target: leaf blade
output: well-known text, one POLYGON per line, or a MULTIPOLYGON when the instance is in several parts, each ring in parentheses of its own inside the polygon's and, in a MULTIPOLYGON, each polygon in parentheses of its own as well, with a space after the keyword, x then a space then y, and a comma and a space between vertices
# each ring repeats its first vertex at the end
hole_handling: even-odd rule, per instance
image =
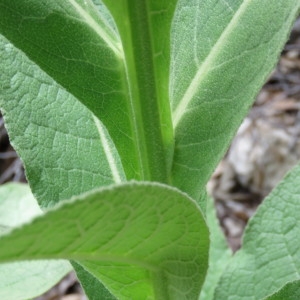
POLYGON ((105 26, 100 26, 82 6, 84 6, 84 3, 78 3, 74 0, 68 0, 70 4, 74 7, 90 27, 94 29, 94 30, 99 36, 108 46, 119 58, 123 59, 123 52, 122 47, 120 43, 117 39, 116 36, 114 36, 106 31, 103 27, 105 26))
POLYGON ((266 298, 263 300, 283 300, 281 299, 288 300, 295 300, 299 299, 300 295, 300 289, 299 280, 293 282, 291 282, 286 285, 280 290, 272 295, 272 296, 266 298))
POLYGON ((300 176, 300 166, 296 166, 262 203, 253 217, 249 222, 244 234, 242 248, 236 253, 227 269, 223 274, 216 290, 215 299, 225 299, 229 297, 232 299, 262 299, 276 292, 289 282, 299 280, 300 267, 299 252, 296 241, 300 231, 300 227, 298 223, 299 215, 300 192, 298 183, 300 176))
POLYGON ((139 165, 140 156, 137 150, 135 134, 136 128, 134 112, 132 111, 130 98, 127 92, 126 77, 122 55, 122 45, 112 20, 103 6, 98 5, 97 10, 91 1, 73 0, 58 2, 53 0, 47 1, 14 1, 0 0, 0 33, 4 36, 17 48, 24 52, 33 62, 84 105, 104 124, 113 140, 121 157, 126 175, 129 179, 139 178, 141 171, 139 165))
POLYGON ((0 104, 8 131, 13 145, 24 162, 26 174, 34 194, 42 207, 51 206, 63 199, 79 194, 97 187, 125 179, 123 167, 115 147, 103 125, 73 96, 66 91, 4 38, 0 38, 0 44, 2 56, 1 64, 2 74, 1 73, 0 104))
MULTIPOLYGON (((59 260, 45 261, 25 262, 20 262, 8 263, 0 265, 0 299, 7 300, 13 299, 18 300, 23 300, 36 297, 45 292, 53 286, 73 269, 67 261, 59 260)), ((29 221, 34 217, 41 215, 42 213, 28 186, 24 184, 9 183, 1 186, 0 191, 0 225, 1 233, 29 221)))
MULTIPOLYGON (((89 270, 92 264, 96 264, 96 270, 101 274, 101 280, 111 288, 112 284, 104 278, 106 274, 118 278, 135 278, 136 271, 143 275, 140 279, 143 287, 145 283, 151 293, 148 297, 153 298, 155 293, 167 295, 173 299, 197 299, 206 270, 208 245, 208 234, 205 222, 195 202, 176 190, 167 186, 150 183, 127 183, 111 188, 99 190, 83 196, 81 200, 70 202, 56 210, 47 213, 45 217, 41 218, 1 239, 0 258, 2 262, 13 259, 19 259, 64 258, 76 260, 89 270), (110 273, 105 272, 106 264, 111 265, 114 261, 116 266, 114 271, 110 266, 110 273), (55 237, 57 244, 49 244, 49 239, 55 237), (168 284, 164 285, 160 278, 166 278, 168 284), (120 273, 119 267, 123 272, 126 268, 128 273, 120 273), (98 268, 102 261, 103 269, 98 268), (130 273, 129 265, 134 271, 130 273), (153 288, 151 280, 156 284, 153 288), (14 245, 20 245, 18 249, 14 245)), ((136 286, 128 285, 123 290, 131 295, 131 299, 140 299, 135 297, 136 286)), ((113 290, 117 294, 123 291, 113 290)), ((143 289, 137 288, 142 294, 143 289)))
POLYGON ((209 265, 204 284, 202 288, 199 296, 199 300, 212 300, 214 296, 214 292, 220 278, 223 273, 230 262, 230 260, 232 257, 232 252, 228 245, 225 237, 220 226, 219 221, 217 217, 213 199, 209 198, 207 201, 206 218, 210 233, 209 265))
POLYGON ((173 124, 175 128, 175 150, 173 168, 173 184, 198 200, 201 191, 226 149, 233 135, 247 111, 260 87, 275 64, 278 54, 286 39, 290 28, 300 6, 297 0, 273 3, 266 1, 249 0, 227 1, 191 1, 183 0, 178 2, 172 28, 170 91, 173 114, 173 124))
MULTIPOLYGON (((87 296, 89 300, 98 300, 100 296, 102 300, 117 300, 107 289, 102 283, 101 281, 100 281, 90 273, 81 265, 77 262, 73 261, 71 262, 76 271, 76 274, 84 291, 87 296)), ((98 265, 97 268, 99 267, 98 265)))

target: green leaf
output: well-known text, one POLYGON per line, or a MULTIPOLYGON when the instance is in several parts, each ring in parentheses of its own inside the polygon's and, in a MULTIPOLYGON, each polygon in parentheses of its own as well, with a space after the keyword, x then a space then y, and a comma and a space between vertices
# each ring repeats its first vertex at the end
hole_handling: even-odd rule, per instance
POLYGON ((299 300, 300 298, 300 282, 298 279, 297 281, 289 283, 280 290, 273 295, 269 297, 264 299, 265 300, 299 300))
MULTIPOLYGON (((26 175, 34 194, 42 207, 51 207, 60 201, 101 186, 124 180, 125 176, 118 154, 104 126, 92 115, 90 111, 73 96, 65 90, 4 38, 0 37, 1 66, 0 81, 0 106, 4 115, 6 127, 9 133, 11 142, 18 153, 22 158, 26 171, 26 175)), ((81 279, 85 271, 81 271, 81 279)))
POLYGON ((1 57, 0 66, 1 70, 0 77, 0 106, 4 115, 6 125, 12 143, 24 162, 27 177, 34 194, 42 207, 49 207, 62 200, 100 186, 123 181, 125 177, 118 154, 104 126, 78 100, 59 85, 36 65, 4 38, 0 36, 0 47, 1 57))
MULTIPOLYGON (((99 280, 90 273, 84 269, 84 267, 80 265, 80 264, 73 261, 71 262, 76 271, 76 274, 81 284, 83 289, 89 300, 117 300, 107 289, 99 280)), ((96 267, 101 267, 101 264, 98 266, 96 267)))
POLYGON ((173 184, 198 200, 201 191, 227 148, 230 140, 234 134, 257 93, 276 62, 300 6, 299 0, 276 1, 260 0, 226 0, 222 1, 198 0, 179 0, 172 26, 171 51, 170 96, 173 114, 173 123, 175 130, 175 149, 173 169, 173 184))
MULTIPOLYGON (((112 69, 104 73, 101 67, 106 68, 105 64, 98 64, 101 55, 96 60, 93 50, 98 49, 98 54, 105 55, 107 48, 103 42, 95 43, 91 39, 87 42, 91 35, 98 39, 90 30, 89 26, 94 27, 93 18, 100 24, 109 37, 119 43, 113 21, 104 6, 98 6, 100 14, 88 4, 90 15, 79 9, 75 2, 56 4, 52 1, 47 3, 28 1, 0 1, 0 28, 19 47, 26 51, 32 60, 29 59, 4 39, 1 45, 1 64, 0 105, 4 113, 6 124, 12 143, 24 162, 28 180, 41 206, 52 206, 61 200, 101 186, 124 180, 125 176, 117 153, 104 127, 78 100, 55 81, 62 83, 66 89, 79 96, 89 95, 80 99, 95 112, 98 106, 103 107, 103 103, 99 105, 99 94, 95 88, 99 88, 99 72, 108 78, 107 72, 117 72, 112 69), (41 18, 26 19, 20 33, 16 27, 21 20, 19 14, 37 15, 41 18), (95 92, 94 99, 98 103, 92 102, 91 92, 95 92), (91 84, 90 76, 97 76, 91 84), (88 47, 79 50, 85 42, 88 47), (85 32, 88 36, 81 36, 80 32, 85 32), (49 73, 55 80, 43 72, 43 70, 49 73), (41 64, 42 71, 35 63, 41 64), (63 67, 68 69, 61 74, 63 67), (31 29, 37 34, 30 34, 31 29), (62 31, 64 27, 70 30, 62 31), (80 17, 85 19, 83 23, 80 17), (56 26, 60 23, 62 27, 56 26), (54 34, 50 39, 49 35, 54 34)), ((101 91, 108 94, 107 101, 112 94, 100 86, 101 91)), ((112 113, 118 118, 117 112, 124 113, 119 108, 112 113)), ((129 145, 126 149, 128 155, 132 152, 129 145)), ((116 139, 126 145, 123 138, 116 139)), ((128 132, 124 138, 128 140, 128 132)), ((115 87, 107 85, 108 89, 115 87)))
MULTIPOLYGON (((90 109, 97 118, 101 120, 113 138, 124 165, 125 172, 128 178, 137 178, 141 176, 139 166, 140 159, 136 144, 135 132, 138 125, 134 123, 135 113, 132 109, 127 88, 123 49, 112 20, 104 6, 99 5, 95 7, 91 1, 75 0, 62 1, 50 0, 22 0, 18 1, 0 0, 0 33, 4 36, 17 48, 24 52, 34 64, 38 65, 41 69, 77 99, 90 109)), ((30 85, 23 87, 28 90, 30 85)))
POLYGON ((136 183, 132 182, 94 191, 68 202, 63 205, 6 236, 0 240, 0 262, 7 262, 11 260, 46 259, 70 259, 78 261, 82 266, 105 284, 109 291, 113 291, 118 299, 197 299, 206 273, 209 241, 207 227, 200 211, 196 203, 185 195, 173 188, 167 186, 151 183, 136 183))
POLYGON ((0 186, 0 222, 1 234, 4 233, 21 224, 29 221, 35 217, 41 215, 42 212, 37 202, 33 196, 29 188, 26 184, 8 183, 0 186))
POLYGON ((209 261, 209 267, 206 276, 205 281, 200 294, 199 300, 212 300, 213 298, 215 289, 222 274, 230 261, 232 257, 232 252, 228 245, 219 223, 214 205, 214 202, 212 198, 208 198, 207 201, 206 218, 210 233, 210 238, 209 261))
POLYGON ((272 192, 263 202, 254 216, 249 222, 244 235, 242 248, 235 255, 223 275, 218 285, 216 292, 215 299, 219 300, 228 299, 262 299, 276 292, 289 282, 300 279, 300 250, 298 242, 300 234, 300 228, 299 224, 300 214, 300 188, 299 184, 300 176, 300 167, 298 164, 272 192))
MULTIPOLYGON (((91 1, 71 0, 60 2, 53 0, 26 0, 16 1, 0 0, 0 33, 21 50, 36 64, 92 111, 103 123, 113 140, 120 155, 127 178, 167 182, 173 154, 173 144, 170 107, 167 95, 167 86, 162 90, 158 84, 163 76, 165 84, 168 79, 165 75, 166 71, 156 80, 154 75, 162 73, 153 67, 153 60, 160 54, 152 46, 151 33, 148 17, 153 13, 144 1, 121 1, 117 7, 126 6, 122 13, 125 27, 121 30, 126 33, 127 38, 120 40, 113 21, 106 8, 98 0, 95 7, 91 1)), ((168 14, 168 28, 172 14, 168 14)), ((168 67, 169 62, 167 57, 164 66, 168 67)), ((168 29, 165 34, 169 37, 168 29)))
MULTIPOLYGON (((57 260, 51 261, 17 262, 4 264, 0 265, 0 299, 5 300, 19 300, 31 298, 38 296, 46 291, 56 284, 63 277, 72 270, 71 265, 66 261, 57 260)), ((34 217, 42 214, 42 213, 36 201, 32 195, 28 186, 23 184, 10 184, 0 186, 0 229, 2 233, 11 229, 25 222, 29 221, 34 217)))
MULTIPOLYGON (((107 39, 112 39, 119 43, 114 24, 108 12, 103 5, 98 7, 100 14, 89 5, 87 11, 81 11, 74 1, 59 4, 52 1, 17 1, 0 1, 0 28, 15 44, 30 56, 31 60, 4 39, 1 46, 0 101, 11 141, 24 163, 28 180, 41 206, 47 208, 62 200, 100 186, 122 181, 125 177, 121 163, 115 148, 102 124, 79 102, 78 98, 68 93, 64 88, 78 96, 82 102, 95 112, 100 112, 107 116, 103 108, 103 101, 118 97, 114 105, 119 107, 116 110, 112 109, 114 116, 119 117, 123 112, 119 105, 120 96, 106 91, 116 86, 108 83, 109 73, 117 73, 110 64, 113 58, 107 59, 107 45, 98 39, 99 28, 93 21, 94 17, 101 26, 107 39), (31 16, 38 16, 38 18, 26 18, 19 33, 20 14, 31 16), (96 88, 100 88, 103 93, 108 95, 99 104, 99 93, 96 88), (108 84, 105 90, 99 83, 103 78, 98 75, 103 74, 108 84), (108 64, 101 62, 101 54, 105 56, 108 64), (91 36, 98 40, 94 43, 91 36), (56 81, 60 82, 64 87, 60 86, 56 81), (36 64, 40 65, 42 71, 36 64), (44 71, 48 72, 49 76, 44 71)), ((125 161, 133 152, 128 145, 128 133, 125 125, 121 131, 113 122, 111 131, 116 132, 117 141, 125 145, 127 156, 122 152, 125 161)), ((88 272, 84 278, 84 271, 81 271, 81 279, 85 282, 94 280, 88 272)), ((130 165, 127 171, 133 173, 134 168, 130 165)), ((105 102, 107 110, 114 107, 107 107, 108 102, 105 102)), ((85 288, 86 293, 92 292, 85 288)))

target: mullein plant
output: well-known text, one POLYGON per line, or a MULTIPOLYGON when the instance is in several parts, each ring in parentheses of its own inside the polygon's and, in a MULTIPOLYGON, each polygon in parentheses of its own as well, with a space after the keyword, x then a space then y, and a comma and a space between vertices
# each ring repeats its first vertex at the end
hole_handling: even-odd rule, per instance
POLYGON ((0 106, 11 141, 24 164, 29 185, 7 184, 0 188, 0 299, 7 300, 29 299, 41 294, 74 268, 88 299, 104 299, 220 300, 229 299, 297 299, 300 274, 300 184, 300 169, 297 165, 265 200, 248 224, 241 249, 233 256, 220 230, 212 203, 206 194, 206 184, 262 85, 274 67, 300 8, 300 0, 18 0, 0 0, 0 106))

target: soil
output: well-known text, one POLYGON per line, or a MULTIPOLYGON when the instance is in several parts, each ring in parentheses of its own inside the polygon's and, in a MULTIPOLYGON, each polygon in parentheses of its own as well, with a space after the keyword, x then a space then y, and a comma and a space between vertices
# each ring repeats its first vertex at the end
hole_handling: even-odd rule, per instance
MULTIPOLYGON (((300 160, 300 29, 300 17, 296 22, 289 40, 282 52, 279 63, 262 89, 246 119, 245 119, 224 158, 220 163, 208 184, 208 190, 215 200, 218 216, 230 247, 235 251, 240 248, 242 233, 249 219, 254 213, 257 207, 290 168, 300 160)), ((21 161, 11 146, 0 113, 0 184, 10 181, 17 181, 26 182, 24 171, 21 161)), ((81 300, 86 299, 82 292, 75 275, 71 273, 56 286, 43 296, 36 298, 36 300, 81 300)))

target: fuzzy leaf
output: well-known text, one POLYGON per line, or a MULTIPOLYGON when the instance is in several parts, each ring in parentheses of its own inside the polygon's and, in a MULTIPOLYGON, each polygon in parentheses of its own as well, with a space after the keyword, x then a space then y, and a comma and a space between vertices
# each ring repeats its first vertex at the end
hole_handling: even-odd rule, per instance
POLYGON ((200 197, 203 188, 228 146, 230 141, 263 83, 275 64, 300 6, 299 0, 274 1, 264 0, 222 0, 218 1, 204 0, 179 0, 172 26, 171 54, 170 95, 173 114, 173 123, 175 131, 175 149, 173 169, 173 184, 196 199, 200 197))
MULTIPOLYGON (((60 201, 101 186, 124 180, 125 176, 121 162, 115 147, 102 123, 82 104, 73 96, 58 84, 9 42, 4 37, 0 37, 0 47, 1 57, 0 66, 1 70, 0 77, 0 106, 4 115, 5 123, 11 142, 21 157, 26 168, 26 175, 34 194, 42 207, 51 207, 60 201)), ((85 271, 81 271, 82 278, 85 271)), ((86 277, 91 277, 87 272, 86 277)))
POLYGON ((290 282, 300 279, 300 248, 297 242, 300 235, 300 226, 299 222, 300 216, 300 166, 296 166, 263 202, 254 216, 249 222, 244 235, 242 248, 236 253, 222 276, 217 288, 215 298, 217 300, 229 299, 236 300, 262 299, 273 294, 290 282))
POLYGON ((207 227, 200 211, 196 203, 176 189, 163 185, 151 183, 136 183, 132 182, 88 193, 76 200, 71 201, 39 218, 35 219, 32 223, 14 231, 0 240, 0 262, 7 262, 11 260, 46 259, 57 259, 61 258, 76 260, 95 276, 101 279, 110 291, 113 291, 117 298, 126 299, 197 299, 206 273, 209 241, 207 227))
MULTIPOLYGON (((97 299, 106 300, 117 300, 107 289, 103 284, 101 281, 100 281, 77 262, 73 261, 71 262, 76 271, 76 274, 84 291, 87 296, 89 300, 99 300, 97 299)), ((100 267, 101 269, 101 264, 95 266, 96 268, 100 267)))
POLYGON ((228 245, 225 237, 220 226, 219 221, 216 215, 216 211, 213 199, 209 198, 207 200, 206 218, 210 233, 210 238, 209 261, 209 267, 206 276, 204 284, 200 294, 199 300, 212 300, 213 298, 215 289, 222 274, 230 261, 232 257, 232 252, 228 245))
POLYGON ((0 69, 0 106, 4 115, 5 123, 13 145, 24 162, 27 177, 34 194, 42 207, 49 207, 62 200, 100 186, 122 181, 125 177, 118 154, 105 128, 100 121, 73 96, 65 90, 4 38, 0 36, 0 50, 1 54, 0 69))
POLYGON ((280 290, 273 295, 269 297, 264 299, 265 300, 299 300, 300 298, 300 281, 299 280, 289 283, 280 290))
MULTIPOLYGON (((44 71, 53 80, 70 93, 75 100, 77 108, 79 101, 89 108, 92 112, 104 125, 113 138, 124 165, 126 175, 129 179, 138 177, 140 171, 138 165, 139 155, 136 151, 134 130, 132 126, 134 117, 126 84, 126 76, 122 46, 113 21, 106 8, 102 5, 95 7, 91 1, 75 0, 60 1, 52 0, 22 0, 18 1, 0 0, 0 33, 5 37, 18 49, 25 53, 29 58, 32 64, 44 71)), ((72 109, 64 107, 59 114, 67 113, 72 109)), ((31 84, 26 82, 24 89, 28 90, 31 84)), ((47 103, 56 98, 54 90, 52 96, 47 103)), ((1 74, 4 68, 0 64, 1 74)), ((20 98, 15 97, 20 103, 20 98)))
MULTIPOLYGON (((58 260, 44 261, 19 262, 0 264, 0 299, 5 300, 23 300, 35 297, 45 292, 62 279, 66 274, 72 270, 71 265, 66 261, 58 260)), ((30 221, 32 218, 42 214, 42 213, 36 201, 32 195, 28 186, 24 184, 19 184, 11 183, 0 186, 0 230, 2 234, 23 223, 30 221)))

